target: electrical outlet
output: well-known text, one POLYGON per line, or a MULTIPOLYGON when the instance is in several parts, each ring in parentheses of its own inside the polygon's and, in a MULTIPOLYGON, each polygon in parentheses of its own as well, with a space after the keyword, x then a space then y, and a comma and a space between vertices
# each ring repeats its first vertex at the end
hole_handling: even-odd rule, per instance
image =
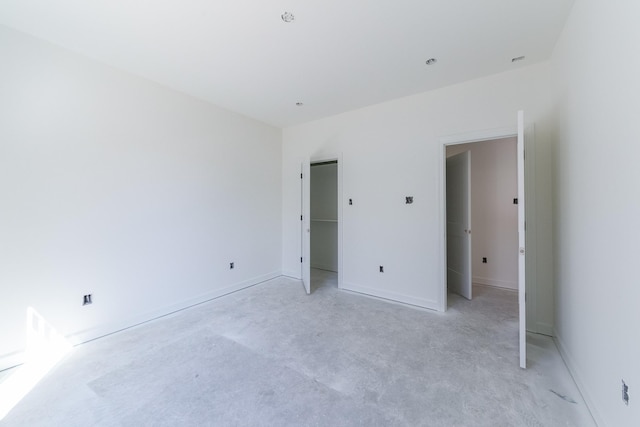
POLYGON ((234 269, 234 262, 230 262, 229 268, 232 269, 234 269))
POLYGON ((482 263, 485 263, 486 265, 487 261, 487 257, 483 257, 482 259, 482 263))
POLYGON ((83 304, 81 305, 88 305, 92 304, 92 294, 86 294, 88 295, 84 295, 83 300, 83 304))
POLYGON ((383 266, 379 266, 379 271, 380 273, 384 273, 384 268, 383 266))
POLYGON ((628 387, 624 381, 623 379, 622 382, 622 399, 624 403, 628 406, 629 404, 629 398, 628 387))

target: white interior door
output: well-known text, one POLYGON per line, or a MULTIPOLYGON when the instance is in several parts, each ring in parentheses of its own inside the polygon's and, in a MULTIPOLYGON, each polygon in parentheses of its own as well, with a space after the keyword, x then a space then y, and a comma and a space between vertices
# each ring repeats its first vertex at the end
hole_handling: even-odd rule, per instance
POLYGON ((526 250, 525 249, 525 184, 524 180, 525 174, 524 166, 525 166, 524 158, 525 154, 524 149, 524 112, 519 110, 518 116, 517 155, 518 219, 518 239, 519 243, 518 268, 518 285, 519 307, 519 332, 520 368, 526 368, 526 292, 525 269, 526 250))
POLYGON ((311 254, 310 249, 310 191, 310 163, 308 159, 302 163, 301 168, 301 240, 302 244, 301 263, 302 273, 301 273, 303 284, 307 294, 311 294, 310 263, 311 254))
POLYGON ((447 285, 450 290, 468 299, 472 299, 471 254, 471 236, 470 211, 471 207, 470 198, 471 153, 467 151, 446 159, 446 206, 447 228, 447 285))

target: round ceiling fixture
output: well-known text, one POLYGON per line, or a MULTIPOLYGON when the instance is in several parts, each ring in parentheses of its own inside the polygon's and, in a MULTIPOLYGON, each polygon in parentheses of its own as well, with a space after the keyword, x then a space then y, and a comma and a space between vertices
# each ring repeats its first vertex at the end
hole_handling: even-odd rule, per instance
POLYGON ((437 59, 435 58, 431 58, 426 61, 426 65, 434 65, 437 61, 437 59))
POLYGON ((296 103, 295 105, 299 107, 302 107, 304 104, 301 102, 296 102, 296 103))
POLYGON ((295 20, 295 16, 291 13, 289 12, 285 12, 281 15, 281 19, 286 23, 290 23, 294 21, 295 20))

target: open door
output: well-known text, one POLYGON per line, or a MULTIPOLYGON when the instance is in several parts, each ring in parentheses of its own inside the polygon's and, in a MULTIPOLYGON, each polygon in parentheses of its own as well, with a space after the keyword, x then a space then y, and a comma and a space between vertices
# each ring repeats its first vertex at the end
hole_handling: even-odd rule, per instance
POLYGON ((525 243, 525 172, 524 168, 525 164, 524 159, 525 154, 524 149, 524 112, 519 110, 518 116, 517 151, 517 178, 518 200, 518 249, 519 253, 518 258, 518 286, 519 308, 519 337, 520 359, 520 367, 526 370, 526 296, 525 263, 526 256, 525 243))
POLYGON ((301 263, 302 272, 301 273, 303 284, 307 294, 311 294, 310 263, 310 183, 310 160, 305 160, 301 166, 301 240, 302 244, 301 263))
POLYGON ((471 153, 467 151, 446 159, 446 207, 447 229, 447 285, 450 290, 468 299, 472 299, 471 255, 470 196, 470 179, 471 153))

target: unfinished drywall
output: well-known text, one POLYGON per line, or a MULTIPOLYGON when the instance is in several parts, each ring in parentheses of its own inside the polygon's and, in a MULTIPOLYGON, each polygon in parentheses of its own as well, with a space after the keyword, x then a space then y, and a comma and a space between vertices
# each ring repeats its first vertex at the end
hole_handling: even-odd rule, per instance
POLYGON ((552 112, 557 124, 554 140, 554 201, 556 309, 556 335, 560 349, 599 425, 606 426, 640 426, 640 341, 635 327, 640 323, 640 285, 635 267, 638 262, 640 231, 636 224, 640 214, 640 169, 638 165, 640 146, 637 122, 640 109, 640 57, 634 53, 640 34, 637 18, 640 14, 640 4, 636 1, 615 1, 577 0, 552 57, 556 109, 552 112), (622 400, 622 379, 628 384, 630 399, 628 406, 622 400))
POLYGON ((310 244, 311 256, 310 264, 312 268, 317 268, 337 272, 338 268, 338 207, 337 203, 338 191, 338 172, 337 163, 311 165, 310 198, 311 226, 311 240, 310 244))
POLYGON ((101 64, 13 30, 0 27, 0 191, 0 314, 0 356, 5 366, 19 359, 24 346, 26 309, 33 306, 54 328, 76 341, 91 338, 280 274, 281 264, 281 131, 101 64), (83 295, 91 293, 93 304, 82 307, 83 295))
MULTIPOLYGON (((300 192, 299 167, 302 158, 326 158, 341 152, 343 157, 342 180, 343 232, 343 288, 436 309, 440 308, 443 300, 442 279, 439 193, 443 151, 441 137, 482 130, 509 127, 515 129, 517 110, 526 110, 527 124, 536 123, 536 138, 535 145, 537 164, 544 168, 549 164, 549 113, 550 107, 549 64, 544 63, 408 97, 285 129, 283 135, 283 272, 299 278, 300 240, 300 227, 295 215, 300 211, 300 192), (405 204, 405 196, 413 196, 413 204, 405 204), (384 273, 379 273, 379 266, 384 266, 384 273)), ((550 245, 551 229, 541 228, 536 250, 549 254, 549 258, 539 255, 537 290, 540 300, 536 322, 550 331, 553 320, 550 245)), ((540 211, 535 221, 548 221, 550 209, 549 186, 537 185, 537 205, 540 211)))

